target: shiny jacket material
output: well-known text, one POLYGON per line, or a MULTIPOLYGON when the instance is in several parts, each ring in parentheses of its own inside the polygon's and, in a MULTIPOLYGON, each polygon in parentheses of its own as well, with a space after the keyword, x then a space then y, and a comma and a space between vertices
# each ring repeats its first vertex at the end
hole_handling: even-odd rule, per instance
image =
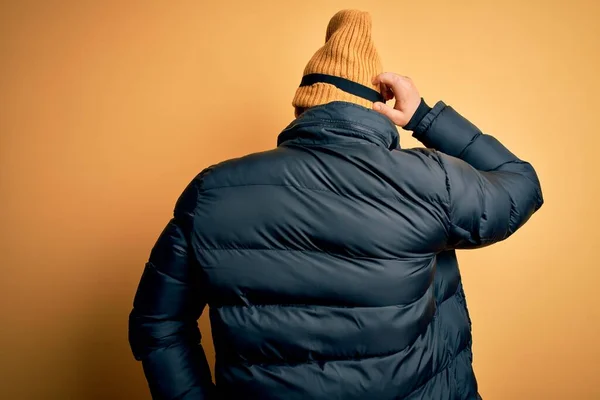
POLYGON ((478 399, 477 384, 472 368, 471 325, 454 250, 481 247, 508 238, 543 204, 539 181, 532 166, 516 157, 492 136, 486 135, 452 108, 440 101, 420 122, 414 134, 427 148, 400 150, 397 129, 384 115, 347 102, 334 102, 307 110, 279 135, 277 149, 223 162, 200 173, 183 192, 175 207, 174 216, 154 246, 139 285, 130 317, 129 341, 136 359, 141 360, 154 399, 278 399, 291 400, 414 399, 440 400, 478 399), (208 304, 216 353, 216 386, 212 384, 196 321, 208 304))

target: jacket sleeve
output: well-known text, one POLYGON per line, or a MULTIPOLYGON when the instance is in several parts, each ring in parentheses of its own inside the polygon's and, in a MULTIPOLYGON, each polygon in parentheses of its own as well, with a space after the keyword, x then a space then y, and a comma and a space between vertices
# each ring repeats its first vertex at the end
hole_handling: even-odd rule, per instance
POLYGON ((134 357, 142 363, 144 371, 153 399, 192 399, 196 400, 213 398, 214 387, 206 358, 200 343, 201 337, 197 322, 206 304, 195 264, 195 258, 190 247, 190 235, 193 229, 194 217, 198 191, 194 180, 185 190, 177 202, 173 217, 161 234, 153 248, 140 280, 129 319, 129 341, 134 357))
POLYGON ((492 136, 482 133, 479 129, 449 106, 439 101, 434 107, 420 122, 414 132, 414 136, 426 146, 436 150, 437 160, 444 172, 446 189, 444 207, 448 222, 448 247, 452 249, 482 247, 506 239, 526 222, 544 203, 539 180, 535 171, 529 163, 519 159, 492 136))

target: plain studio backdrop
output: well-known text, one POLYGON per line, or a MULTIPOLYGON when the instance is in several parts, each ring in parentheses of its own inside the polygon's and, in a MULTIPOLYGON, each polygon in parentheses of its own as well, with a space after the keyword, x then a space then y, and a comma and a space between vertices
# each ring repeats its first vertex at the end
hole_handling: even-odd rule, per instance
MULTIPOLYGON (((132 358, 127 340, 127 319, 140 275, 154 241, 171 216, 175 200, 198 171, 218 161, 275 147, 276 136, 294 117, 291 102, 306 63, 324 41, 327 22, 341 8, 358 8, 372 13, 375 38, 385 69, 411 76, 430 105, 442 99, 537 168, 547 203, 523 228, 507 241, 479 251, 464 251, 459 254, 474 330, 474 366, 485 400, 528 399, 600 399, 600 308, 598 302, 599 177, 598 156, 599 135, 600 7, 598 1, 299 1, 39 1, 3 1, 0 10, 0 399, 149 399, 141 365, 132 358)), ((214 354, 206 312, 200 321, 205 349, 212 364, 214 354)), ((419 145, 405 132, 401 132, 403 147, 419 145)))

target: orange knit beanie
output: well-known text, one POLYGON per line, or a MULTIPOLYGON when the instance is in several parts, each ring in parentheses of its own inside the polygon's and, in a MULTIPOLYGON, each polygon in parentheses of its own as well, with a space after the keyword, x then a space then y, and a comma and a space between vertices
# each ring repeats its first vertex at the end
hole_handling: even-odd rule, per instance
POLYGON ((314 55, 305 67, 301 84, 297 91, 291 104, 299 110, 335 101, 344 101, 354 103, 371 109, 374 101, 382 101, 378 86, 372 84, 372 79, 377 75, 383 72, 381 61, 371 37, 372 25, 370 13, 357 10, 342 10, 335 14, 329 22, 326 33, 325 44, 314 55))

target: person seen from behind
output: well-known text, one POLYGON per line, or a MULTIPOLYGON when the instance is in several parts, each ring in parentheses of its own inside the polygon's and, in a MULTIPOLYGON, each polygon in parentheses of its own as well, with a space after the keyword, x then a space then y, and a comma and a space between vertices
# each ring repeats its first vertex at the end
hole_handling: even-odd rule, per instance
POLYGON ((344 9, 333 16, 326 29, 325 43, 308 62, 292 103, 296 118, 280 132, 275 149, 221 162, 198 173, 176 201, 174 215, 154 245, 140 281, 129 320, 129 340, 135 358, 141 362, 153 398, 189 400, 212 399, 468 400, 481 398, 473 368, 471 325, 455 250, 480 248, 508 239, 544 204, 540 183, 532 165, 513 154, 495 137, 484 133, 452 107, 440 101, 429 107, 410 78, 384 70, 371 36, 372 22, 368 12, 344 9), (202 345, 197 320, 208 305, 216 357, 214 384, 202 345), (423 148, 400 148, 398 126, 424 144, 423 148))

